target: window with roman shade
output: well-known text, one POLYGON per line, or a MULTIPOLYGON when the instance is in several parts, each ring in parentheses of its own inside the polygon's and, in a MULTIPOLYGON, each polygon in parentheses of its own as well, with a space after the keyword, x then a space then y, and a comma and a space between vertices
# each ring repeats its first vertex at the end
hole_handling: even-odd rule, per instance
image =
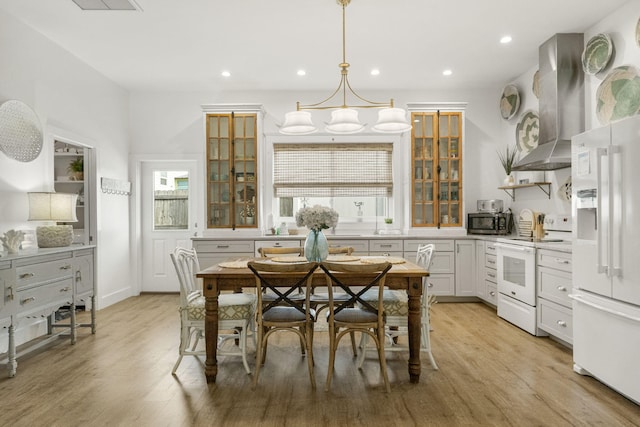
POLYGON ((392 172, 393 143, 324 143, 318 144, 274 143, 274 191, 276 197, 337 197, 372 196, 391 196, 393 187, 392 172))

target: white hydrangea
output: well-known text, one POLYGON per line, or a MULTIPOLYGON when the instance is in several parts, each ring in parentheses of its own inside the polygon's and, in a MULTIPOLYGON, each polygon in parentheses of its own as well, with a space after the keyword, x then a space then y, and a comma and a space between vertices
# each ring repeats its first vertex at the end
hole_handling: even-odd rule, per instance
POLYGON ((296 214, 296 224, 298 227, 305 226, 310 229, 317 231, 337 226, 339 215, 334 209, 319 205, 314 206, 300 209, 296 214))

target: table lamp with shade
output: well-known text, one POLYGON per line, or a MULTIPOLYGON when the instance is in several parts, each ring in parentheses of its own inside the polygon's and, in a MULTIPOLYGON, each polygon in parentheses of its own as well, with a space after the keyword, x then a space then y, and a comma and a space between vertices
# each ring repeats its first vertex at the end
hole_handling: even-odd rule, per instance
MULTIPOLYGON (((49 192, 28 192, 29 200, 29 221, 78 222, 76 214, 77 194, 73 194, 49 192)), ((65 247, 70 245, 73 241, 73 227, 70 225, 52 225, 48 226, 37 226, 36 231, 37 240, 39 248, 65 247)))

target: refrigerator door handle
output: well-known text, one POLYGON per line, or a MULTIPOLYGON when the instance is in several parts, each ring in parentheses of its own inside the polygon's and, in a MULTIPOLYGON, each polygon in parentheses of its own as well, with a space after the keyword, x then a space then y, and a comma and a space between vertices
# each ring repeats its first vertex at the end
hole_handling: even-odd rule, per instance
POLYGON ((610 245, 609 249, 610 267, 610 277, 622 277, 621 261, 622 233, 622 196, 620 190, 622 187, 622 168, 621 147, 614 145, 609 148, 609 163, 610 203, 610 245), (614 187, 618 191, 611 191, 614 187))
POLYGON ((589 301, 578 294, 570 294, 569 297, 580 303, 584 304, 591 307, 604 312, 620 317, 636 322, 640 323, 640 317, 632 316, 623 312, 605 307, 599 304, 589 301))
MULTIPOLYGON (((596 150, 597 158, 597 166, 596 175, 597 185, 596 187, 598 192, 597 196, 596 225, 596 237, 597 259, 596 267, 598 273, 604 273, 610 278, 609 268, 609 264, 604 264, 602 255, 603 241, 603 232, 602 215, 603 211, 602 200, 603 196, 602 191, 602 158, 607 156, 607 148, 599 148, 596 150)), ((607 241, 607 251, 609 250, 607 241)))

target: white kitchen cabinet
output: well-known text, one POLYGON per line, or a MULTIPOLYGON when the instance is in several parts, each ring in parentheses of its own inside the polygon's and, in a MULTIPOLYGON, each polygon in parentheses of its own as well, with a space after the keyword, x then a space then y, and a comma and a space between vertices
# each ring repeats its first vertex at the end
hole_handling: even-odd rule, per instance
POLYGON ((417 239, 406 239, 404 242, 404 258, 415 263, 417 247, 423 244, 434 244, 435 248, 429 269, 429 273, 428 282, 430 286, 430 293, 436 296, 456 296, 455 281, 455 263, 454 240, 446 239, 441 240, 417 239))
POLYGON ((572 255, 569 253, 544 249, 539 249, 537 255, 536 283, 538 292, 537 314, 539 328, 572 345, 573 339, 572 304, 569 296, 572 286, 572 255))
POLYGON ((476 275, 475 242, 472 240, 455 240, 455 296, 468 297, 472 297, 476 296, 476 275))
POLYGON ((496 269, 497 263, 495 242, 491 241, 476 241, 476 283, 477 287, 476 292, 477 296, 495 307, 497 304, 497 274, 496 269))
MULTIPOLYGON (((343 239, 334 239, 327 235, 328 242, 331 247, 352 247, 354 250, 352 255, 357 256, 363 256, 369 254, 369 240, 343 239)), ((304 245, 304 239, 302 243, 304 245)))
POLYGON ((403 240, 398 239, 396 240, 383 240, 369 240, 369 255, 374 256, 393 256, 402 258, 404 254, 403 252, 404 248, 403 240))
POLYGON ((255 247, 253 239, 249 240, 227 239, 229 240, 201 239, 193 239, 193 247, 198 255, 198 260, 201 268, 204 269, 215 265, 221 262, 226 261, 235 257, 240 258, 255 257, 255 247))

